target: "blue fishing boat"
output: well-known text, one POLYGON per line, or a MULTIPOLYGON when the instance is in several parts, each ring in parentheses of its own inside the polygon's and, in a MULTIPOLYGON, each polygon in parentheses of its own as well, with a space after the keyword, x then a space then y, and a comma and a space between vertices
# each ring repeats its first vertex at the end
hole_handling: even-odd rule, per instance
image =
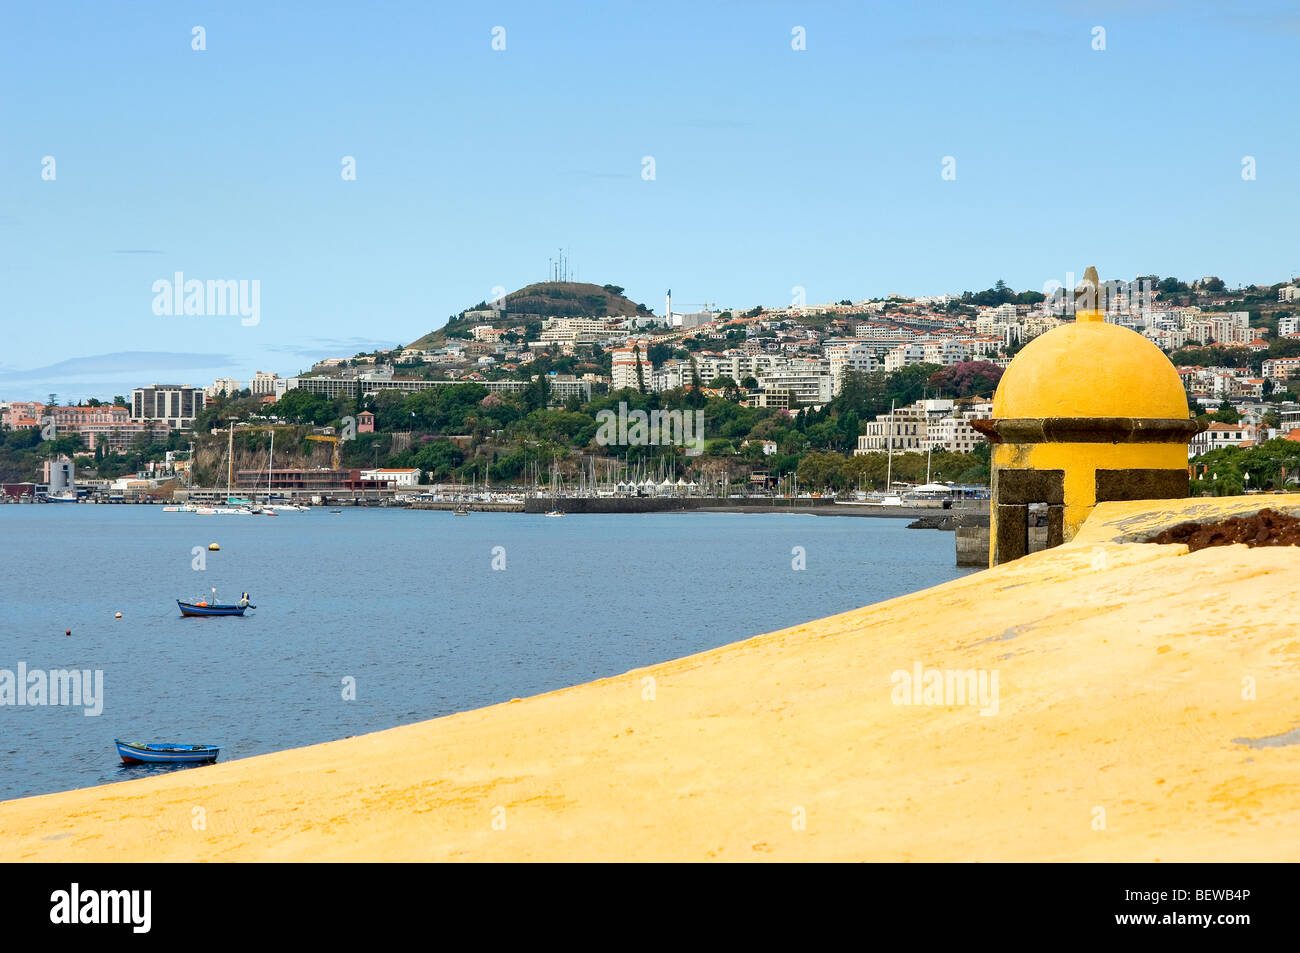
POLYGON ((212 763, 217 761, 222 746, 167 744, 134 744, 115 739, 115 744, 124 764, 157 763, 212 763))
POLYGON ((211 601, 186 602, 177 600, 182 617, 223 616, 243 616, 246 609, 256 609, 255 605, 251 604, 248 592, 243 592, 240 602, 233 604, 220 604, 216 599, 215 589, 212 589, 213 597, 211 601))

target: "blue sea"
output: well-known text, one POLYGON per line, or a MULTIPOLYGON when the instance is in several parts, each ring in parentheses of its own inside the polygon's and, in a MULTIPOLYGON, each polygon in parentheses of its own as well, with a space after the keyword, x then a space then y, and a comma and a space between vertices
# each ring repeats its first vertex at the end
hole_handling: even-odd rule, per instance
POLYGON ((219 744, 224 761, 380 730, 609 676, 939 584, 969 572, 956 568, 952 533, 906 529, 906 519, 771 514, 527 515, 347 508, 335 516, 323 508, 271 517, 165 513, 160 506, 125 505, 0 505, 0 671, 97 670, 103 672, 102 712, 88 717, 82 707, 0 705, 0 799, 51 792, 187 768, 121 766, 112 740, 219 744), (175 602, 208 597, 214 587, 220 600, 233 602, 246 590, 257 608, 242 618, 182 619, 175 602), (356 698, 344 699, 349 679, 356 698))

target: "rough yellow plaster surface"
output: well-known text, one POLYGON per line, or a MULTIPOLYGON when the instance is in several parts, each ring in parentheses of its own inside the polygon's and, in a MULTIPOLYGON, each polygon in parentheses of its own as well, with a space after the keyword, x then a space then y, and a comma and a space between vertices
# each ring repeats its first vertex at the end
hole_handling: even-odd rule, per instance
MULTIPOLYGON (((572 859, 791 860, 1294 860, 1300 852, 1300 742, 1300 673, 1300 640, 1295 611, 1300 549, 1217 548, 1187 555, 1184 547, 1111 542, 1141 524, 1149 528, 1204 501, 1101 505, 1075 542, 911 595, 587 685, 375 734, 137 781, 0 803, 0 860, 512 860, 572 859), (894 705, 891 674, 920 662, 924 668, 998 670, 998 713, 983 716, 977 706, 894 705)), ((1221 511, 1262 506, 1257 498, 1209 501, 1221 511)))

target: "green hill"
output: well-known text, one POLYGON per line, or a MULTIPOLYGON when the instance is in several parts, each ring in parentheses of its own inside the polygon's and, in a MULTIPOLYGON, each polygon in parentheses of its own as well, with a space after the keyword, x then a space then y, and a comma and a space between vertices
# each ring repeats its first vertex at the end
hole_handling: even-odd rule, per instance
POLYGON ((503 309, 489 316, 483 313, 493 310, 486 301, 467 309, 451 319, 445 326, 427 334, 407 346, 415 348, 441 347, 445 343, 449 332, 468 334, 471 327, 487 324, 497 327, 510 327, 549 317, 626 317, 652 314, 651 310, 625 297, 620 286, 570 282, 539 282, 506 294, 503 309))

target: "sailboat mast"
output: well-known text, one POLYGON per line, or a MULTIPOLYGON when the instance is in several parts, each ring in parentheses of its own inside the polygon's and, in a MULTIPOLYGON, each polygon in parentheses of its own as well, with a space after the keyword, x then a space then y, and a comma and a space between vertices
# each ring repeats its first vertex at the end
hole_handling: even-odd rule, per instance
POLYGON ((233 466, 233 418, 230 423, 229 432, 228 459, 227 503, 229 502, 232 490, 233 466))
POLYGON ((273 451, 274 453, 274 436, 275 432, 272 428, 271 433, 270 449, 268 459, 268 475, 267 498, 268 503, 270 502, 272 489, 273 451))
POLYGON ((892 483, 892 454, 894 439, 894 400, 891 399, 891 403, 887 459, 887 476, 885 492, 888 496, 892 483))

